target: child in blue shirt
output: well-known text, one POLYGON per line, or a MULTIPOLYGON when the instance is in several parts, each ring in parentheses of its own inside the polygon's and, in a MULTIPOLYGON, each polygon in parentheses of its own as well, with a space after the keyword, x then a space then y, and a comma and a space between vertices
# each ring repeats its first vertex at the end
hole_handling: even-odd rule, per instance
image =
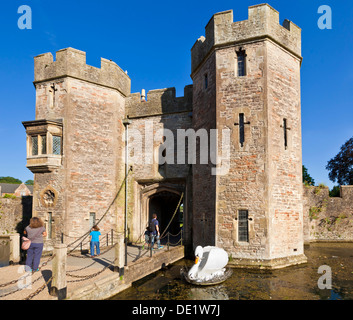
POLYGON ((99 256, 100 254, 99 241, 99 237, 101 234, 99 227, 96 225, 94 226, 93 226, 92 230, 90 233, 90 247, 91 257, 94 257, 94 248, 96 248, 96 255, 99 256))

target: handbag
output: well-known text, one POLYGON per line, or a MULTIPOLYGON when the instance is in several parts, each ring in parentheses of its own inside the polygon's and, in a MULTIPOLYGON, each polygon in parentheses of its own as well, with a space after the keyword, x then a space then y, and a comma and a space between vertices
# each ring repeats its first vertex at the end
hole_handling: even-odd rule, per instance
POLYGON ((31 244, 31 240, 30 240, 27 238, 23 236, 22 239, 23 241, 21 247, 22 250, 28 250, 28 248, 29 248, 31 244))
MULTIPOLYGON (((31 240, 23 236, 22 239, 23 241, 21 247, 22 250, 28 250, 31 244, 31 240)), ((39 234, 38 232, 33 238, 37 237, 39 234)))

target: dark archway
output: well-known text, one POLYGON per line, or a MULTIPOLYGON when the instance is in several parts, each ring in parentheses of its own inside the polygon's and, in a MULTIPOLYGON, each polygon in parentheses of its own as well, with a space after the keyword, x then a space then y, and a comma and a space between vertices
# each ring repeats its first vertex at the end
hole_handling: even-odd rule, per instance
POLYGON ((152 218, 152 214, 155 213, 157 214, 157 219, 160 225, 160 230, 161 236, 164 232, 165 236, 169 231, 173 236, 179 233, 181 228, 180 224, 182 221, 182 213, 179 207, 174 217, 167 230, 166 229, 168 225, 171 220, 180 200, 180 195, 170 192, 166 191, 162 191, 152 195, 149 202, 149 222, 152 218))

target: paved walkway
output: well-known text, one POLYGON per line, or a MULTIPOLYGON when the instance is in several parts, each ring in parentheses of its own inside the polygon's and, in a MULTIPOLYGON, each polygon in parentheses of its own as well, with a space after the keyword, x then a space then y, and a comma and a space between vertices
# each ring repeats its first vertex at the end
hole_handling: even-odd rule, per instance
MULTIPOLYGON (((0 300, 21 300, 27 298, 38 289, 44 288, 30 299, 35 300, 56 300, 57 298, 50 295, 49 293, 51 282, 48 282, 52 275, 51 266, 52 265, 51 256, 43 256, 40 265, 40 271, 31 274, 25 272, 24 265, 18 265, 8 266, 0 268, 0 300)), ((111 249, 102 247, 101 249, 102 255, 92 258, 88 255, 81 255, 79 251, 67 257, 67 291, 70 292, 75 289, 91 284, 92 280, 96 281, 114 273, 111 266, 114 260, 114 248, 111 249)), ((147 249, 143 250, 141 245, 137 246, 128 246, 128 266, 142 257, 149 257, 150 253, 147 249)), ((165 247, 159 250, 166 250, 166 245, 165 247)))

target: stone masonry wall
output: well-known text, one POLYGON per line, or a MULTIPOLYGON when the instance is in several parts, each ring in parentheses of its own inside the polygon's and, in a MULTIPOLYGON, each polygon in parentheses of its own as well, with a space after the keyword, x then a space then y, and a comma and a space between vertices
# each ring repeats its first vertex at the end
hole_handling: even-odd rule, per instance
MULTIPOLYGON (((206 148, 199 143, 197 144, 196 157, 196 163, 193 167, 193 219, 192 226, 193 248, 199 245, 203 246, 216 244, 216 177, 211 171, 214 166, 211 162, 209 156, 207 164, 200 164, 200 148, 206 148)), ((216 55, 213 53, 193 76, 193 118, 192 124, 193 128, 196 132, 202 129, 206 129, 208 134, 208 139, 210 136, 210 129, 216 129, 216 55), (205 86, 205 75, 207 74, 208 84, 207 89, 205 86)))
POLYGON ((263 74, 265 55, 266 51, 263 43, 254 43, 241 46, 247 53, 247 75, 243 77, 237 77, 236 55, 237 47, 232 47, 217 51, 217 84, 219 88, 217 96, 217 125, 219 129, 227 128, 231 129, 230 162, 230 169, 228 174, 218 176, 217 194, 218 198, 217 233, 217 244, 225 248, 233 257, 240 258, 245 257, 249 258, 264 257, 267 230, 266 219, 267 204, 266 200, 266 177, 265 173, 266 151, 266 122, 265 95, 264 91, 265 79, 263 74), (242 209, 249 211, 249 242, 238 242, 238 212, 242 209), (244 113, 244 121, 251 124, 245 125, 244 132, 245 141, 242 148, 239 139, 239 125, 235 125, 239 120, 239 113, 244 113))
POLYGON ((32 213, 32 196, 25 196, 27 197, 9 198, 0 198, 0 234, 22 233, 24 229, 29 223, 32 213))
POLYGON ((340 191, 340 197, 329 197, 329 191, 328 187, 320 187, 304 186, 304 239, 306 243, 318 241, 353 241, 353 186, 341 186, 340 191))
POLYGON ((302 163, 300 86, 300 60, 271 41, 266 41, 268 67, 267 71, 268 113, 268 128, 269 184, 269 223, 270 255, 274 257, 282 257, 294 255, 302 255, 304 250, 303 245, 303 217, 302 194, 302 163), (284 119, 286 119, 287 146, 285 148, 284 119))
POLYGON ((148 219, 148 200, 143 197, 147 189, 151 192, 153 188, 157 189, 164 188, 173 191, 185 190, 187 177, 190 173, 190 167, 187 163, 187 141, 185 141, 185 160, 184 164, 178 162, 177 156, 178 140, 178 136, 177 129, 186 130, 191 127, 192 119, 192 98, 191 94, 192 86, 186 86, 184 97, 175 97, 175 88, 162 89, 149 91, 147 95, 147 100, 141 100, 141 94, 135 93, 126 98, 126 116, 130 119, 131 123, 128 128, 129 136, 129 166, 133 166, 133 171, 129 179, 129 195, 128 200, 130 240, 137 241, 144 232, 148 219), (169 133, 165 137, 166 141, 172 148, 166 150, 166 157, 171 153, 171 157, 166 164, 158 165, 158 156, 163 149, 163 129, 168 129, 169 133), (161 135, 156 135, 159 130, 161 135), (174 162, 170 164, 170 160, 174 162))

